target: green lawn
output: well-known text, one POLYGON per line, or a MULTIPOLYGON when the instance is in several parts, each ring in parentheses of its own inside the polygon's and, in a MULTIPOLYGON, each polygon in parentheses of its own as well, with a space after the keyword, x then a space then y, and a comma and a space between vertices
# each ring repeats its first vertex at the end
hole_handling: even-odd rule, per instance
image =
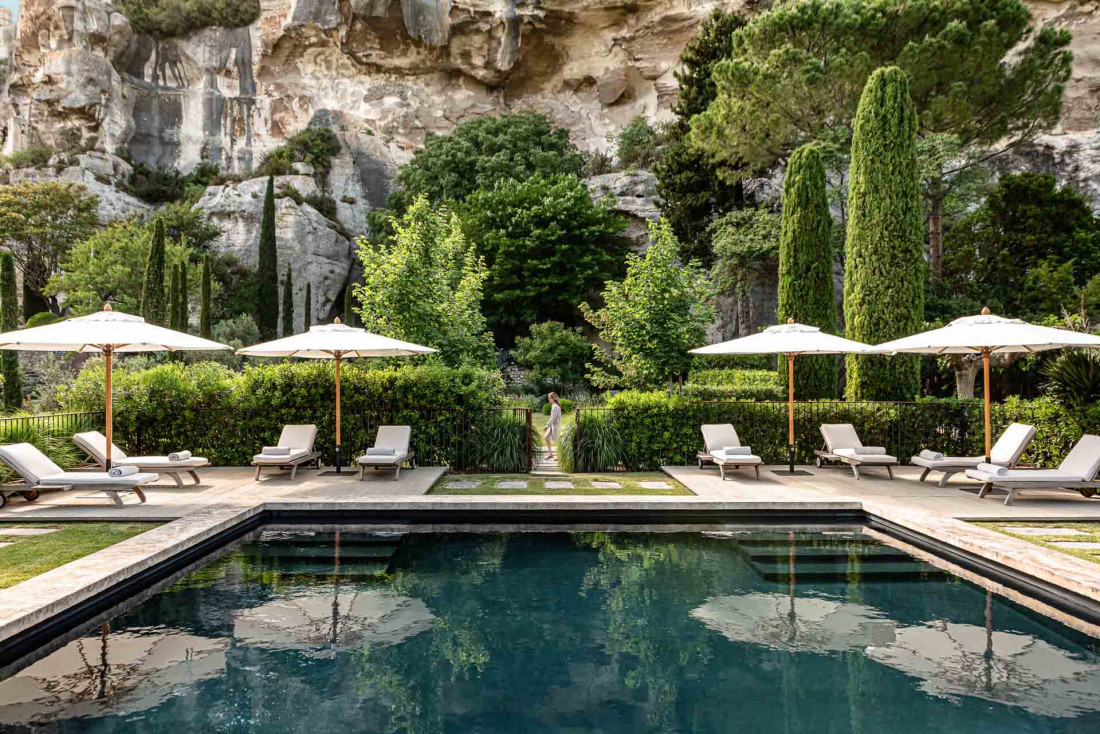
POLYGON ((537 477, 525 474, 477 474, 444 476, 430 489, 429 494, 454 495, 661 495, 694 495, 691 491, 665 474, 655 472, 651 473, 577 474, 558 477, 537 477), (526 481, 526 488, 498 486, 503 482, 526 481), (641 482, 664 482, 668 488, 653 488, 641 486, 641 482), (593 482, 616 482, 620 487, 594 487, 593 482), (570 482, 573 488, 546 486, 548 482, 570 482), (472 487, 452 487, 452 483, 477 483, 472 487))
POLYGON ((36 523, 1 523, 0 530, 12 528, 59 528, 56 532, 44 535, 28 536, 0 536, 0 543, 12 543, 0 548, 0 589, 6 588, 156 527, 159 523, 36 523))
POLYGON ((1096 563, 1100 563, 1100 550, 1093 550, 1069 548, 1052 545, 1053 541, 1087 542, 1100 543, 1100 522, 1086 522, 1082 523, 1064 522, 1030 522, 1023 520, 1010 522, 979 522, 973 524, 997 531, 1013 537, 1031 542, 1037 545, 1081 558, 1096 563), (1083 532, 1087 535, 1024 535, 1013 532, 1013 528, 1025 528, 1046 528, 1071 529, 1083 532))

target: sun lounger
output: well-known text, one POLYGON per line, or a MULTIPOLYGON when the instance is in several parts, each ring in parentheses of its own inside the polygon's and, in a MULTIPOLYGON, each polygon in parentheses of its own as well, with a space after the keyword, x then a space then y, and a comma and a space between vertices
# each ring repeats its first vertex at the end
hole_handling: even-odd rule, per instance
POLYGON ((820 428, 824 441, 823 449, 815 451, 817 467, 821 467, 825 461, 837 461, 850 465, 856 480, 860 479, 860 466, 884 466, 887 470, 890 478, 893 479, 892 466, 899 464, 898 459, 887 454, 883 447, 863 446, 852 424, 822 424, 820 428))
POLYGON ((320 452, 313 450, 317 431, 316 424, 285 425, 276 446, 272 447, 265 447, 261 453, 254 456, 252 464, 256 467, 255 479, 259 480, 262 468, 277 468, 283 470, 289 469, 291 473, 290 479, 295 479, 297 469, 301 464, 319 461, 320 452))
POLYGON ((707 424, 701 426, 705 447, 705 453, 699 457, 701 469, 704 462, 712 463, 718 466, 721 479, 725 479, 725 471, 727 466, 738 468, 742 466, 752 466, 759 480, 759 467, 762 463, 762 458, 752 454, 749 447, 742 447, 737 434, 732 424, 707 424))
MULTIPOLYGON (((105 472, 66 472, 36 447, 28 443, 0 446, 0 459, 23 477, 28 486, 36 490, 47 488, 67 489, 74 487, 87 487, 103 492, 119 507, 124 506, 121 495, 131 493, 137 495, 143 504, 146 500, 142 487, 159 479, 156 473, 140 472, 114 477, 105 472)), ((122 471, 134 471, 128 467, 122 471)))
MULTIPOLYGON (((112 466, 134 466, 143 471, 152 471, 169 475, 175 482, 177 486, 184 486, 180 475, 181 471, 190 474, 196 485, 200 482, 196 469, 209 466, 210 462, 206 458, 189 456, 173 461, 173 455, 165 456, 129 456, 115 445, 112 444, 112 466)), ((73 442, 101 467, 106 467, 106 437, 97 430, 74 435, 73 442)))
POLYGON ((407 462, 415 469, 414 454, 409 448, 411 437, 411 426, 381 426, 378 430, 374 445, 368 452, 357 459, 360 469, 360 481, 365 478, 366 469, 372 467, 376 470, 387 469, 395 469, 395 481, 399 479, 400 470, 402 465, 407 462))
MULTIPOLYGON (((1008 426, 991 449, 989 463, 1008 468, 1015 466, 1036 434, 1036 427, 1024 424, 1014 423, 1008 426)), ((927 451, 911 458, 911 464, 925 468, 919 480, 924 481, 931 471, 944 472, 937 485, 942 488, 954 474, 975 468, 986 461, 986 457, 956 457, 937 455, 927 451)))
POLYGON ((1086 497, 1093 497, 1100 488, 1100 482, 1095 479, 1100 466, 1100 436, 1084 434, 1057 469, 1008 469, 984 464, 965 472, 968 477, 983 482, 979 495, 984 498, 993 487, 1009 492, 1003 504, 1011 505, 1022 490, 1063 490, 1076 491, 1086 497))

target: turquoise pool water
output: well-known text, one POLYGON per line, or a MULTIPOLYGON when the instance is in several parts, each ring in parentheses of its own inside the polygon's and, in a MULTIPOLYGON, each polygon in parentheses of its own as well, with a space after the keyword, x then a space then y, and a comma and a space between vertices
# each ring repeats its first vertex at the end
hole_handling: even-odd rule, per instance
POLYGON ((733 733, 1100 732, 1100 649, 1094 641, 873 541, 854 528, 824 532, 376 534, 265 530, 207 566, 0 682, 0 732, 341 732, 617 733, 638 732, 733 733))

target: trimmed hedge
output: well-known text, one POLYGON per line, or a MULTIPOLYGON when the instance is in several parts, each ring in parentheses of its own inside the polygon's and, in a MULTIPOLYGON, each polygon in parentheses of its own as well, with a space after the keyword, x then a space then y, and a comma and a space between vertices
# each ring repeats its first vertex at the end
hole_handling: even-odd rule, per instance
POLYGON ((739 400, 768 401, 784 399, 785 395, 776 372, 763 369, 713 369, 692 372, 684 388, 684 395, 689 398, 704 401, 722 401, 739 400))
MULTIPOLYGON (((327 359, 248 366, 241 374, 209 361, 186 366, 174 362, 139 371, 115 371, 115 439, 122 448, 132 453, 161 455, 185 447, 217 465, 247 465, 260 447, 274 443, 284 423, 315 423, 318 427, 317 446, 331 462, 335 440, 335 384, 333 363, 327 359)), ((438 365, 404 366, 392 369, 371 369, 352 362, 342 366, 342 446, 345 465, 372 445, 379 424, 411 425, 417 461, 427 465, 445 465, 457 469, 518 470, 518 446, 523 446, 523 462, 527 461, 524 411, 502 410, 503 383, 498 373, 471 368, 453 369, 438 365), (510 436, 507 452, 487 445, 484 436, 510 436)), ((65 411, 102 410, 104 405, 104 369, 102 363, 86 366, 72 386, 61 390, 60 401, 65 411)))
MULTIPOLYGON (((702 402, 660 393, 623 392, 609 400, 609 410, 583 410, 578 414, 579 446, 575 432, 565 431, 558 446, 563 461, 584 471, 607 471, 620 466, 630 471, 652 471, 663 465, 692 465, 703 446, 700 425, 707 423, 733 423, 741 440, 768 464, 786 463, 787 441, 787 404, 780 402, 702 402)), ((906 403, 818 401, 795 404, 796 463, 811 464, 821 443, 819 424, 852 422, 866 445, 883 445, 904 462, 925 447, 953 455, 981 455, 984 450, 982 407, 980 402, 932 399, 906 403)), ((1100 432, 1100 408, 1077 414, 1068 413, 1053 401, 1045 398, 1029 401, 1013 398, 992 407, 994 437, 1011 421, 1036 424, 1037 435, 1023 460, 1055 467, 1084 432, 1100 432)))

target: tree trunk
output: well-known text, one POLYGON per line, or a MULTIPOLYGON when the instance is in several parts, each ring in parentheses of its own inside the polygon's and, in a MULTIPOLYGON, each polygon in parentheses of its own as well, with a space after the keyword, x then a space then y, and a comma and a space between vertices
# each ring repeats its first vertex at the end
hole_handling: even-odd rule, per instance
POLYGON ((929 216, 929 233, 930 269, 933 282, 938 283, 942 281, 943 259, 943 222, 942 201, 939 197, 931 200, 931 210, 929 216))
POLYGON ((976 378, 981 362, 981 358, 973 359, 974 355, 960 355, 951 355, 951 363, 955 373, 956 385, 956 394, 959 399, 973 399, 975 395, 975 386, 976 378))

